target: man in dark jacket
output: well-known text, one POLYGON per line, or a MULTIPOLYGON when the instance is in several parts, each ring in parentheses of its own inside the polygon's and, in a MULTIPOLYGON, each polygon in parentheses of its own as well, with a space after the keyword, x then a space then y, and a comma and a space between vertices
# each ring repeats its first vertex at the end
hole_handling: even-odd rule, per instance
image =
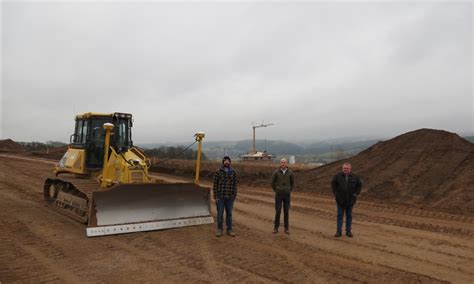
POLYGON ((273 173, 272 178, 271 184, 272 188, 275 193, 275 211, 276 209, 273 232, 274 234, 278 233, 278 229, 280 224, 280 217, 282 204, 283 204, 284 214, 284 219, 285 233, 290 234, 289 227, 289 213, 291 193, 294 188, 294 179, 293 172, 287 166, 287 160, 284 158, 280 160, 280 167, 273 173))
POLYGON ((346 215, 346 235, 349 237, 354 237, 351 231, 352 217, 352 210, 357 198, 361 191, 362 184, 360 180, 357 176, 352 173, 352 168, 350 163, 344 163, 342 167, 342 172, 335 175, 333 179, 331 184, 333 193, 335 197, 337 206, 337 231, 334 237, 340 237, 342 234, 342 227, 344 212, 346 215))
POLYGON ((237 193, 237 181, 236 174, 235 170, 231 166, 231 160, 229 156, 225 156, 222 161, 223 166, 217 170, 214 176, 213 189, 214 200, 215 200, 217 207, 217 223, 218 227, 216 235, 218 237, 222 236, 223 226, 223 221, 224 209, 226 213, 226 221, 227 235, 234 237, 236 236, 232 229, 232 218, 233 204, 235 200, 237 193))

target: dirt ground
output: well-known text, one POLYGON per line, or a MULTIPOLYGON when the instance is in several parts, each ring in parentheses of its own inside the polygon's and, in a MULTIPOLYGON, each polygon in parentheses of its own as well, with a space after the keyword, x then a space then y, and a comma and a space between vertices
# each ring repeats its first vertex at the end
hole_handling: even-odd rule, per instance
POLYGON ((51 172, 52 162, 45 160, 30 160, 0 154, 0 283, 23 282, 242 282, 365 282, 434 283, 439 282, 474 283, 474 217, 424 210, 411 206, 389 206, 360 200, 354 210, 353 238, 334 238, 335 226, 335 205, 332 199, 315 193, 297 192, 293 193, 290 219, 291 235, 271 233, 274 212, 272 194, 269 188, 240 188, 234 211, 234 227, 237 237, 215 237, 215 224, 193 227, 92 238, 85 237, 85 226, 47 207, 41 198, 44 178, 51 172))

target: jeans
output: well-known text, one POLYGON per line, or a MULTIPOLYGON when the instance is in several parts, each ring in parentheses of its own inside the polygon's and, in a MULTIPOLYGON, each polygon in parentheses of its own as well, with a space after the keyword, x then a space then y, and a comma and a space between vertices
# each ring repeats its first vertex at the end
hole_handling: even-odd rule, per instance
POLYGON ((224 209, 226 213, 226 224, 227 230, 232 230, 232 216, 233 204, 235 200, 235 197, 231 198, 219 198, 217 204, 217 219, 218 229, 222 230, 223 229, 224 209))
POLYGON ((275 208, 276 214, 275 212, 274 228, 278 229, 280 224, 280 217, 282 205, 283 203, 284 219, 284 223, 285 229, 289 229, 289 219, 290 197, 290 193, 286 194, 275 194, 275 208))
POLYGON ((352 212, 353 206, 342 206, 336 202, 337 206, 337 232, 342 232, 342 228, 344 212, 346 215, 346 232, 351 232, 352 216, 352 212))

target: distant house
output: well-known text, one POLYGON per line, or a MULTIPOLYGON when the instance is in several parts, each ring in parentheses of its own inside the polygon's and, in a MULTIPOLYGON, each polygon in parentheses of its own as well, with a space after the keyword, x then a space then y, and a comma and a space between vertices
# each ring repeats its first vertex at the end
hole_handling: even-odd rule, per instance
POLYGON ((271 162, 273 161, 273 155, 269 154, 266 151, 262 152, 258 152, 257 150, 257 152, 249 154, 242 155, 241 158, 242 161, 256 161, 260 162, 264 161, 271 162))
POLYGON ((267 153, 266 150, 262 152, 257 151, 256 146, 256 136, 255 132, 256 128, 266 127, 274 125, 274 123, 270 123, 264 124, 262 120, 262 123, 259 125, 254 125, 252 126, 253 130, 253 142, 252 147, 253 145, 251 152, 241 156, 241 161, 251 162, 270 162, 270 164, 273 160, 273 156, 272 155, 267 153))

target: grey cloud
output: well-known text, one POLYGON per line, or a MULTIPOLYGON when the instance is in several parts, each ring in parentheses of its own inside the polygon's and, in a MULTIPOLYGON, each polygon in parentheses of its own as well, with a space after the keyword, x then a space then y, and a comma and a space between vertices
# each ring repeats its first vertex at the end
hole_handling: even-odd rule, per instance
POLYGON ((66 140, 72 130, 73 113, 92 111, 99 112, 125 111, 135 114, 135 140, 143 142, 186 141, 197 130, 206 130, 209 139, 217 140, 250 138, 252 121, 276 122, 275 126, 261 130, 262 137, 270 139, 296 139, 357 136, 388 136, 422 127, 430 127, 465 133, 474 132, 472 100, 472 4, 468 2, 446 3, 441 2, 341 3, 316 2, 282 3, 233 3, 99 2, 4 2, 3 7, 3 104, 2 112, 3 136, 19 140, 66 140), (46 124, 48 131, 41 130, 46 124))

